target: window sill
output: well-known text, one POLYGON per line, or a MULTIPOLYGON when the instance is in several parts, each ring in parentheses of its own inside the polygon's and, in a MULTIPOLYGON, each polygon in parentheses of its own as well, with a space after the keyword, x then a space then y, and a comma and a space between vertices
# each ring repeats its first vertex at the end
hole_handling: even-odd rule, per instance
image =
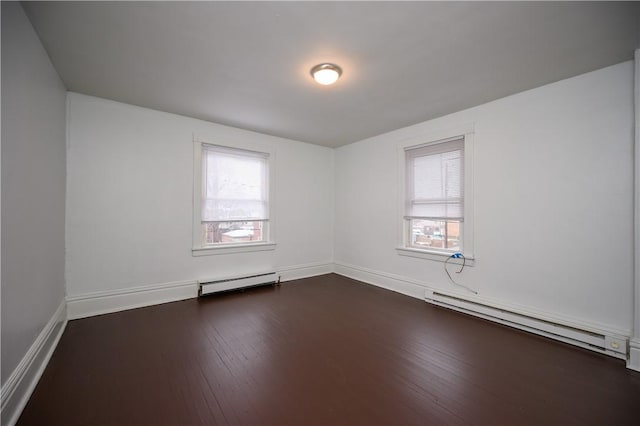
MULTIPOLYGON (((453 253, 447 253, 429 250, 425 250, 412 248, 402 247, 397 247, 396 250, 399 255, 418 258, 441 262, 445 262, 451 255, 453 253)), ((475 260, 473 256, 465 254, 465 266, 474 266, 475 260)), ((455 259, 451 262, 462 263, 461 259, 455 259)))
POLYGON ((275 250, 276 246, 276 242, 264 242, 266 243, 243 244, 237 244, 211 247, 193 248, 192 251, 192 256, 196 257, 203 256, 227 254, 263 251, 275 250))

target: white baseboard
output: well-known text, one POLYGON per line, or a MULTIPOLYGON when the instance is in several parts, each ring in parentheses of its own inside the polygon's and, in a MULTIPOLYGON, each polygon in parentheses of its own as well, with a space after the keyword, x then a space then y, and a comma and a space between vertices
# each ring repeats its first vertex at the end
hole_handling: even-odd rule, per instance
MULTIPOLYGON (((445 292, 479 304, 477 309, 470 303, 464 308, 443 304, 425 297, 427 292, 442 291, 410 278, 378 271, 362 267, 336 262, 334 271, 338 274, 435 304, 509 326, 602 353, 620 358, 627 358, 627 354, 619 353, 599 348, 593 345, 570 338, 572 330, 583 330, 587 333, 601 334, 609 339, 615 339, 625 345, 630 335, 630 330, 620 330, 597 324, 590 323, 577 319, 506 303, 482 297, 445 292), (531 325, 536 319, 551 324, 551 328, 555 328, 552 324, 562 325, 567 328, 567 336, 561 334, 561 327, 557 327, 555 333, 537 329, 531 325), (502 318, 487 313, 487 309, 482 309, 482 305, 491 306, 497 311, 512 312, 516 315, 506 315, 502 318)), ((640 345, 637 346, 638 361, 640 366, 640 345)))
POLYGON ((333 272, 333 262, 317 262, 319 263, 314 263, 290 266, 290 267, 277 268, 277 272, 280 276, 282 282, 311 277, 321 275, 328 274, 333 272))
POLYGON ((627 368, 640 372, 640 339, 632 339, 630 342, 630 349, 629 358, 627 364, 627 368))
POLYGON ((340 275, 360 281, 419 299, 424 299, 424 293, 426 286, 419 281, 393 274, 386 273, 343 263, 334 262, 334 272, 340 275))
POLYGON ((43 329, 15 369, 6 381, 1 392, 1 406, 0 415, 2 426, 12 426, 16 423, 45 369, 67 324, 66 300, 63 300, 52 317, 43 329))
POLYGON ((197 297, 198 285, 197 280, 173 282, 134 287, 123 289, 90 293, 76 296, 67 296, 68 319, 76 319, 148 306, 193 298, 197 297))
MULTIPOLYGON (((96 292, 67 297, 67 303, 68 319, 76 319, 165 303, 183 300, 198 297, 198 280, 185 281, 164 283, 133 287, 117 290, 96 292)), ((329 262, 322 262, 284 267, 277 269, 282 281, 287 281, 330 273, 333 271, 333 264, 329 262)))
MULTIPOLYGON (((107 291, 67 297, 68 319, 75 319, 197 297, 198 280, 142 286, 112 291, 107 291)), ((282 282, 326 274, 334 272, 338 274, 425 301, 425 291, 439 291, 422 282, 406 277, 339 262, 320 262, 276 268, 282 282)), ((588 332, 598 333, 626 342, 630 334, 629 330, 616 330, 597 324, 588 323, 574 318, 563 317, 555 314, 504 303, 486 298, 466 295, 465 299, 499 309, 503 309, 520 315, 570 327, 588 332)), ((459 309, 454 306, 446 307, 510 326, 611 355, 620 357, 624 355, 598 349, 592 345, 585 345, 559 335, 540 333, 527 324, 527 319, 521 324, 516 321, 493 317, 480 309, 476 311, 472 308, 459 309)), ((628 356, 628 367, 640 371, 640 342, 631 341, 628 356)), ((426 300, 430 303, 441 304, 436 301, 426 300)))

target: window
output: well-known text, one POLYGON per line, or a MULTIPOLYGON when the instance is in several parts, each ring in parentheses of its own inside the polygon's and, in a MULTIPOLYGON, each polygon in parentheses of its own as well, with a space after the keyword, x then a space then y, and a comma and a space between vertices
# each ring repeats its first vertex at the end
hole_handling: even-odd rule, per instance
POLYGON ((464 217, 463 180, 464 166, 464 149, 463 138, 432 144, 406 150, 406 203, 405 218, 408 222, 409 234, 407 240, 409 247, 431 249, 439 251, 456 252, 462 249, 462 237, 464 217))
POLYGON ((196 170, 194 218, 194 254, 199 255, 196 251, 212 252, 227 248, 234 248, 238 251, 264 250, 260 246, 270 245, 269 166, 270 154, 262 152, 226 147, 204 143, 197 143, 195 156, 196 170))
POLYGON ((402 151, 401 165, 402 177, 404 182, 402 244, 398 249, 399 254, 441 260, 456 252, 460 252, 472 260, 472 182, 471 175, 472 163, 468 155, 472 153, 472 133, 462 132, 459 136, 438 139, 432 142, 420 143, 414 139, 401 145, 402 151))

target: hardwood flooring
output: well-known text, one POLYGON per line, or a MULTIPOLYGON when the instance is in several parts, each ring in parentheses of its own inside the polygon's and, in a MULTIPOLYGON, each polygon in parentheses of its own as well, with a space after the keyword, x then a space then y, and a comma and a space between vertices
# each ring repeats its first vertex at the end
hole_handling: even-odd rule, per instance
POLYGON ((639 424, 640 418, 640 374, 626 369, 622 361, 434 306, 421 301, 332 274, 236 293, 190 300, 70 321, 52 358, 18 423, 22 425, 379 425, 481 424, 492 425, 548 424, 605 425, 639 424))

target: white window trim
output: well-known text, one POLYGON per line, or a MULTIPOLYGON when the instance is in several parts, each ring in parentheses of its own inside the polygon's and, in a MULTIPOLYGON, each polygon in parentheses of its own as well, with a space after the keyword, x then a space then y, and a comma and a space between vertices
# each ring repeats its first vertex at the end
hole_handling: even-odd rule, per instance
POLYGON ((228 244, 224 246, 213 246, 198 248, 192 248, 192 256, 196 257, 214 255, 238 253, 264 251, 275 250, 276 246, 275 242, 262 242, 260 243, 232 244, 228 244))
POLYGON ((468 267, 474 265, 474 162, 475 157, 474 142, 474 126, 472 122, 464 125, 443 129, 408 139, 399 142, 397 151, 398 155, 398 212, 397 216, 401 222, 398 228, 398 243, 396 250, 399 255, 444 262, 453 253, 430 249, 421 249, 409 247, 407 239, 409 232, 407 222, 404 218, 405 212, 406 186, 406 160, 405 149, 434 144, 464 136, 464 205, 463 254, 467 260, 468 267))
POLYGON ((276 154, 274 149, 261 144, 244 141, 231 140, 222 142, 214 139, 199 137, 194 134, 193 139, 194 160, 193 167, 193 190, 192 209, 193 213, 192 234, 192 257, 202 256, 275 250, 276 246, 275 237, 276 228, 275 224, 274 209, 275 192, 274 188, 276 164, 276 154), (227 244, 216 246, 202 246, 201 212, 202 170, 202 144, 215 145, 235 149, 260 152, 269 154, 268 162, 269 178, 269 200, 268 241, 254 243, 232 244, 227 244))

